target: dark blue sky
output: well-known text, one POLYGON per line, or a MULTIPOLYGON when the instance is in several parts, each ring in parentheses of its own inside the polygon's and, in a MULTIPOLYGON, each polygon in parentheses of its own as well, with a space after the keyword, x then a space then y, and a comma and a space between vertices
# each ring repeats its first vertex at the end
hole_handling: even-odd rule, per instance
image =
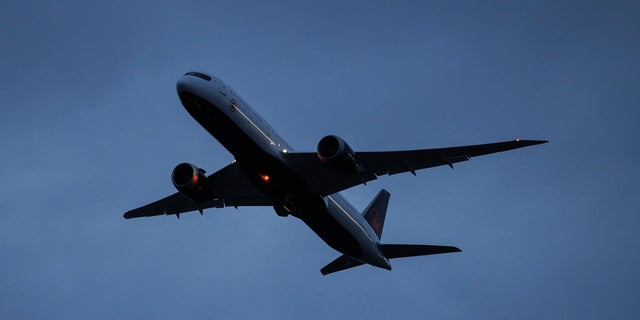
POLYGON ((640 317, 639 186, 640 6, 637 1, 567 2, 549 1, 435 2, 325 1, 315 5, 287 2, 217 4, 195 1, 172 3, 114 1, 97 3, 82 1, 26 2, 0 4, 0 151, 0 318, 271 318, 426 318, 447 319, 636 318, 640 317), (190 69, 211 72, 228 82, 299 151, 311 151, 324 134, 338 134, 360 151, 441 147, 523 138, 552 140, 550 144, 475 159, 458 165, 385 178, 344 192, 362 210, 381 187, 392 193, 383 240, 394 243, 448 244, 463 248, 463 253, 394 260, 392 272, 366 266, 323 277, 318 270, 338 255, 295 218, 278 218, 271 208, 208 209, 203 217, 195 214, 124 221, 122 212, 174 192, 168 176, 175 165, 186 160, 213 172, 233 158, 184 111, 175 92, 175 80, 190 69))

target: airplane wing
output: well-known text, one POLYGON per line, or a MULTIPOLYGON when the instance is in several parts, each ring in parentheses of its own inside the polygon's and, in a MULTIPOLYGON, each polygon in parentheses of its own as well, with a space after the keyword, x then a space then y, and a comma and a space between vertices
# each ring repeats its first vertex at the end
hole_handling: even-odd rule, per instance
POLYGON ((453 168, 453 164, 468 160, 473 157, 535 145, 549 142, 542 140, 518 140, 484 144, 454 147, 416 150, 376 152, 355 152, 355 157, 359 164, 359 172, 352 174, 344 174, 336 171, 319 161, 316 153, 287 153, 286 159, 298 174, 305 178, 310 185, 319 193, 323 195, 329 195, 369 181, 377 179, 378 176, 409 172, 413 174, 418 170, 443 165, 447 165, 453 168))
POLYGON ((229 165, 207 177, 207 181, 216 192, 216 197, 210 201, 202 202, 196 202, 186 197, 179 193, 175 193, 162 199, 146 205, 126 212, 123 217, 126 219, 149 216, 177 214, 193 211, 209 208, 219 208, 231 206, 272 206, 273 202, 270 198, 255 186, 243 175, 238 166, 234 164, 229 165))

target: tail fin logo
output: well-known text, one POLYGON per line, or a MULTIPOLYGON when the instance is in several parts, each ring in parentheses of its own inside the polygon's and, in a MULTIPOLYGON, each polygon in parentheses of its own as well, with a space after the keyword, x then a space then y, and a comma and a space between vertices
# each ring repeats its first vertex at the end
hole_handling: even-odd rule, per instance
POLYGON ((372 228, 379 237, 381 234, 382 229, 382 225, 379 220, 378 217, 378 211, 374 208, 373 207, 370 211, 370 217, 371 217, 369 222, 372 228))
POLYGON ((385 190, 381 190, 378 194, 364 211, 364 217, 380 240, 382 234, 388 203, 390 194, 385 190))

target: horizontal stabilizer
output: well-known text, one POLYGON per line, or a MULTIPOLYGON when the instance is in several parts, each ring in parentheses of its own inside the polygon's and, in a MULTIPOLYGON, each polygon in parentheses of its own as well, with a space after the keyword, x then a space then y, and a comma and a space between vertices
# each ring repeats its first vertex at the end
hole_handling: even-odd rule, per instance
POLYGON ((362 265, 363 263, 350 258, 348 256, 342 255, 333 261, 323 268, 321 269, 321 273, 324 275, 351 268, 362 265))
POLYGON ((391 259, 397 258, 417 256, 437 254, 445 253, 458 252, 462 252, 459 248, 451 246, 422 245, 414 245, 392 244, 383 244, 380 248, 386 258, 391 259))
MULTIPOLYGON (((382 244, 380 248, 385 257, 389 259, 437 254, 456 252, 462 252, 459 248, 451 246, 421 245, 388 244, 387 244, 382 244)), ((362 262, 355 260, 345 255, 342 255, 320 270, 323 275, 324 275, 359 266, 363 264, 362 262)))

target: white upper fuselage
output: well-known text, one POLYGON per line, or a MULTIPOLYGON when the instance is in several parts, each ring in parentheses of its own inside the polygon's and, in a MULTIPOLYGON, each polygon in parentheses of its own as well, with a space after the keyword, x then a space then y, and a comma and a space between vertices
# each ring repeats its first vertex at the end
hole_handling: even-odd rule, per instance
MULTIPOLYGON (((260 115, 230 87, 218 78, 207 74, 191 72, 181 77, 177 83, 177 90, 179 95, 188 93, 205 100, 213 107, 217 108, 216 116, 224 115, 225 126, 231 125, 235 133, 237 128, 243 137, 234 137, 224 136, 215 128, 210 128, 207 119, 202 119, 205 115, 210 118, 210 114, 189 111, 196 120, 202 125, 233 154, 241 167, 244 165, 242 158, 253 157, 271 157, 287 167, 287 155, 292 149, 260 115), (260 148, 254 151, 246 149, 260 148), (236 141, 238 139, 251 141, 236 141)), ((343 228, 352 236, 361 250, 359 257, 347 252, 342 252, 359 261, 388 269, 390 268, 389 262, 382 254, 379 247, 380 243, 377 235, 359 212, 338 193, 323 197, 326 207, 326 212, 343 228)), ((336 250, 342 251, 340 247, 333 246, 329 240, 331 236, 330 230, 320 231, 303 219, 318 235, 336 250)), ((244 172, 249 175, 258 175, 266 183, 270 183, 270 179, 268 169, 262 169, 255 172, 250 169, 244 172)), ((258 187, 266 188, 262 186, 258 182, 258 187)), ((261 159, 251 159, 256 162, 261 159)), ((198 108, 204 107, 200 104, 198 108)))
POLYGON ((195 94, 216 106, 244 132, 266 152, 278 157, 283 153, 291 151, 291 148, 259 114, 230 87, 217 77, 206 75, 212 79, 209 81, 187 74, 181 77, 177 83, 177 90, 179 94, 185 91, 195 94))

